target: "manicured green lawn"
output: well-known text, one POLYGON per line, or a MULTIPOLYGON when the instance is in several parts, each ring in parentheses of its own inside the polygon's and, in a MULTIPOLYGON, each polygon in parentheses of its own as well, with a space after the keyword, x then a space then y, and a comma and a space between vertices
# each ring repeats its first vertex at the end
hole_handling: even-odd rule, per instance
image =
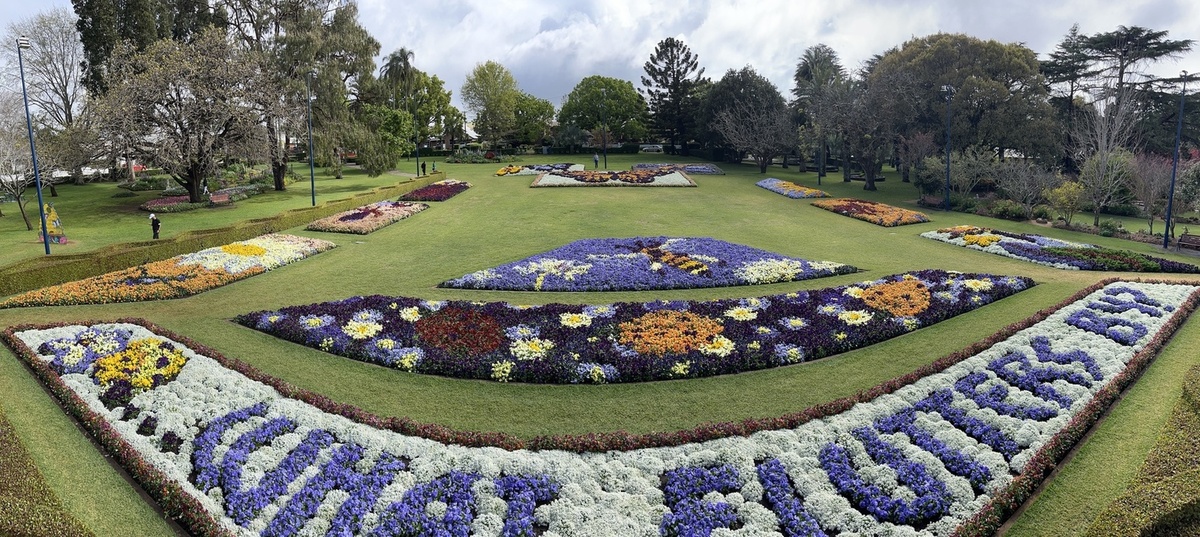
MULTIPOLYGON (((384 416, 402 416, 468 430, 501 431, 520 436, 624 430, 633 432, 666 431, 720 421, 779 415, 863 390, 981 339, 1114 273, 1062 271, 919 238, 921 232, 964 223, 1047 235, 1160 255, 1154 246, 956 213, 928 212, 931 222, 888 229, 828 212, 754 186, 762 178, 752 166, 721 164, 728 176, 693 175, 698 188, 527 188, 534 176, 493 177, 498 165, 439 164, 449 177, 470 181, 474 187, 421 213, 366 236, 306 232, 299 228, 287 232, 333 240, 340 247, 272 272, 183 300, 150 303, 0 310, 0 326, 29 322, 142 317, 291 382, 384 416), (925 268, 1030 276, 1040 283, 1033 289, 951 320, 872 347, 807 364, 709 379, 608 386, 533 386, 447 379, 398 372, 307 349, 236 325, 228 320, 239 313, 369 294, 389 294, 434 299, 504 300, 513 303, 598 303, 665 298, 708 299, 767 295, 842 284, 925 268), (845 262, 866 270, 860 274, 765 286, 654 292, 580 293, 486 292, 436 288, 439 282, 588 237, 707 236, 806 259, 845 262)), ((8 351, 0 349, 0 393, 20 395, 0 403, 66 507, 100 536, 122 527, 132 534, 159 535, 167 530, 60 412, 8 351)), ((1089 516, 1122 491, 1121 475, 1132 476, 1175 400, 1167 393, 1186 364, 1194 364, 1200 336, 1193 321, 1093 439, 1062 475, 1078 474, 1032 508, 1012 535, 1032 535, 1051 527, 1064 534, 1081 531, 1089 516)), ((141 198, 112 198, 113 185, 64 187, 60 211, 72 239, 79 238, 79 249, 95 248, 105 241, 143 240, 149 234, 145 213, 135 210, 141 198)), ((285 193, 269 193, 226 209, 166 215, 164 233, 215 226, 308 205, 308 190, 297 185, 285 193)), ((819 188, 838 196, 860 197, 918 210, 915 189, 892 175, 874 193, 830 175, 819 188)), ((0 263, 41 253, 29 232, 11 230, 10 203, 0 224, 0 263), (16 247, 34 249, 33 254, 5 253, 16 247)), ((348 197, 353 191, 396 179, 349 176, 342 181, 318 178, 318 196, 348 197)), ((632 163, 674 160, 660 155, 609 155, 609 168, 626 170, 632 163)), ((815 175, 775 167, 765 174, 817 188, 815 175)), ((529 157, 527 163, 590 162, 590 154, 571 157, 529 157)), ((1165 254, 1172 259, 1195 262, 1198 258, 1165 254)))

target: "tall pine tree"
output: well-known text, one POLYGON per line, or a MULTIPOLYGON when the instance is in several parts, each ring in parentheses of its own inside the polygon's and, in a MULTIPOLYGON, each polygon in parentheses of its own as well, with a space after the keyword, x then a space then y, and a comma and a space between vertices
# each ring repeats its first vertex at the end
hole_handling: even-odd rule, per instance
POLYGON ((682 145, 682 155, 689 155, 687 143, 695 129, 695 122, 700 103, 696 90, 701 84, 704 68, 699 67, 697 58, 683 41, 670 37, 659 42, 649 60, 644 65, 645 76, 641 77, 652 118, 661 135, 669 140, 672 148, 678 144, 682 145))

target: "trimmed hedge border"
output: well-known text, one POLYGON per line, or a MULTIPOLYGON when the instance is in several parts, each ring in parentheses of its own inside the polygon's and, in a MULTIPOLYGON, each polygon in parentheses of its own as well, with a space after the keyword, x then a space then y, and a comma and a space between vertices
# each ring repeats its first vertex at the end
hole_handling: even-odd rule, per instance
MULTIPOLYGON (((140 319, 119 319, 115 321, 89 321, 8 327, 0 336, 82 425, 155 497, 169 517, 178 520, 193 533, 228 536, 211 516, 190 504, 194 502, 160 472, 138 458, 136 451, 62 382, 59 376, 14 334, 19 331, 77 324, 116 323, 136 324, 178 342, 254 380, 270 385, 284 397, 292 398, 370 426, 445 443, 472 447, 491 446, 509 450, 544 450, 553 449, 582 452, 624 451, 649 447, 672 446, 780 428, 789 428, 847 410, 857 404, 894 391, 930 374, 934 374, 983 351, 1108 284, 1119 281, 1136 281, 1150 283, 1187 283, 1174 281, 1112 278, 1093 284, 1064 300, 959 351, 852 396, 809 407, 802 411, 772 418, 744 420, 740 422, 707 423, 690 430, 639 435, 622 432, 575 435, 539 436, 526 441, 508 433, 461 431, 440 425, 420 423, 406 417, 378 417, 359 408, 298 387, 261 372, 241 360, 226 358, 213 349, 140 319)), ((1095 394, 1091 402, 1056 436, 1034 455, 1024 469, 1007 487, 992 494, 992 502, 956 529, 954 536, 989 536, 1036 491, 1038 487, 1127 387, 1136 380, 1200 303, 1200 293, 1193 293, 1157 334, 1114 380, 1095 394)))
POLYGON ((28 451, 21 443, 7 418, 0 412, 0 460, 3 460, 4 479, 0 481, 0 505, 5 506, 0 511, 0 535, 83 536, 94 535, 80 521, 64 510, 58 498, 48 486, 28 451))
POLYGON ((166 240, 142 241, 110 245, 88 253, 69 255, 44 256, 18 262, 0 269, 0 296, 7 296, 34 289, 86 278, 147 263, 288 229, 367 204, 394 198, 438 180, 445 179, 444 172, 435 172, 425 177, 389 186, 376 187, 368 192, 348 198, 325 202, 315 207, 291 209, 274 216, 243 221, 221 228, 187 231, 166 240))
POLYGON ((1084 536, 1109 536, 1170 535, 1179 525, 1196 524, 1200 519, 1200 458, 1196 451, 1196 444, 1200 444, 1200 366, 1191 368, 1185 377, 1182 396, 1137 477, 1134 485, 1105 508, 1092 522, 1084 536))

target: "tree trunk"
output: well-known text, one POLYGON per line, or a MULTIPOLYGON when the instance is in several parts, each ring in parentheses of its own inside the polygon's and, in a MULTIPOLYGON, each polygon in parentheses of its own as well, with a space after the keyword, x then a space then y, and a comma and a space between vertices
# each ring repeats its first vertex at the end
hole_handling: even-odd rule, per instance
POLYGON ((1098 227, 1100 222, 1100 212, 1102 208, 1101 206, 1097 206, 1094 210, 1093 215, 1094 213, 1094 219, 1093 226, 1098 227))
POLYGON ((33 227, 30 222, 24 206, 26 204, 22 200, 20 194, 16 198, 17 205, 23 220, 27 228, 27 231, 32 231, 33 227))
POLYGON ((270 161, 274 184, 275 191, 286 191, 286 186, 284 180, 287 169, 287 157, 286 148, 282 146, 278 135, 277 120, 273 117, 268 117, 266 121, 267 136, 270 144, 270 161))
POLYGON ((58 194, 56 190, 56 185, 53 183, 51 183, 47 185, 50 190, 51 196, 52 197, 58 197, 58 194))
POLYGON ((765 173, 771 161, 771 157, 756 157, 756 158, 760 173, 765 173))
POLYGON ((901 168, 902 182, 906 183, 910 183, 910 165, 906 163, 902 163, 901 168))

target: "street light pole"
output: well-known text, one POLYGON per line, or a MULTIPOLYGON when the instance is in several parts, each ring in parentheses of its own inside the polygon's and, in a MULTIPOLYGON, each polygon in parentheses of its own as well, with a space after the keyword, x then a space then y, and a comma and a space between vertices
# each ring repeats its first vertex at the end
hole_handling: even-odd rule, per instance
POLYGON ((1165 215, 1163 249, 1169 248, 1169 242, 1173 205, 1173 197, 1175 186, 1177 169, 1179 157, 1181 133, 1182 128, 1186 90, 1187 71, 1182 71, 1181 76, 1181 94, 1174 150, 1172 173, 1168 198, 1168 203, 1165 215))
POLYGON ((41 232, 46 255, 50 255, 50 243, 45 212, 36 152, 30 117, 23 67, 23 60, 22 49, 30 48, 30 44, 27 38, 23 34, 17 41, 19 65, 21 76, 23 99, 27 124, 28 135, 30 144, 32 163, 35 179, 35 184, 37 192, 38 206, 41 224, 41 232))
POLYGON ((951 85, 944 85, 942 89, 946 92, 946 126, 945 149, 945 190, 944 211, 951 211, 950 177, 951 177, 950 167, 951 151, 950 139, 951 129, 951 102, 954 89, 951 85))
POLYGON ((606 88, 602 87, 601 89, 602 95, 602 142, 603 146, 604 168, 606 170, 608 169, 607 164, 607 131, 606 108, 606 88))
POLYGON ((308 152, 310 172, 310 182, 312 206, 316 206, 315 187, 315 178, 314 153, 312 132, 311 91, 311 79, 314 73, 308 72, 305 79, 306 85, 307 125, 308 129, 308 152))

